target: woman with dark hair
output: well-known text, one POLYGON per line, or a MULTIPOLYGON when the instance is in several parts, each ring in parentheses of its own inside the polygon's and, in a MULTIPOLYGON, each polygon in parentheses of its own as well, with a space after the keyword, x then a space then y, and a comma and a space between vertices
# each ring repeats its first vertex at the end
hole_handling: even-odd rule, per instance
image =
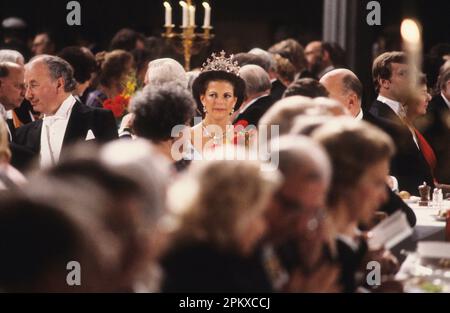
POLYGON ((97 54, 96 57, 100 70, 98 78, 99 85, 97 89, 89 94, 87 98, 86 104, 93 107, 103 107, 104 102, 108 99, 113 99, 124 91, 126 86, 127 80, 134 71, 134 60, 132 54, 123 50, 115 50, 110 52, 102 52, 97 54))
POLYGON ((201 151, 231 142, 234 138, 234 129, 232 125, 232 115, 240 106, 244 100, 245 92, 245 83, 243 79, 239 77, 239 67, 236 62, 232 62, 232 56, 226 59, 224 50, 219 55, 213 54, 211 59, 209 59, 204 64, 200 74, 195 80, 192 87, 194 97, 200 110, 203 114, 203 120, 192 128, 191 135, 194 147, 197 151, 201 151), (200 142, 196 138, 202 138, 200 142))

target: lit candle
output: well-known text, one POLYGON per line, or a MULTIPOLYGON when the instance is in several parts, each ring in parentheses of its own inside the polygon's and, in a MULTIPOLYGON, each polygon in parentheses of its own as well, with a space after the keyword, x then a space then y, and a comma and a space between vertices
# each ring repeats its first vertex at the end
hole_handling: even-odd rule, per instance
POLYGON ((422 47, 421 32, 419 24, 415 21, 411 19, 405 19, 401 25, 401 34, 404 44, 404 48, 408 58, 410 69, 410 91, 412 92, 417 91, 417 83, 418 75, 414 72, 421 69, 422 47))
POLYGON ((188 25, 188 18, 189 20, 188 11, 188 7, 186 2, 185 1, 181 1, 179 2, 182 8, 182 27, 187 27, 188 25))
POLYGON ((196 10, 195 6, 191 5, 190 7, 189 5, 189 15, 190 13, 189 25, 195 27, 195 10, 196 10))
POLYGON ((172 8, 169 2, 164 2, 165 12, 165 26, 171 26, 172 24, 172 8))
POLYGON ((204 22, 203 27, 205 28, 210 27, 211 13, 211 8, 208 2, 203 2, 203 4, 202 4, 205 10, 204 22))

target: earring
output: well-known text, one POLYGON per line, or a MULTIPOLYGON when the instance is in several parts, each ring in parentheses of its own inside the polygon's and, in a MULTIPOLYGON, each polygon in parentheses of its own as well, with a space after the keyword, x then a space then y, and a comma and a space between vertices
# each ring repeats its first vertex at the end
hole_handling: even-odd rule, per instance
POLYGON ((234 111, 234 107, 229 114, 230 116, 233 115, 234 111))
POLYGON ((205 106, 203 106, 203 110, 204 114, 207 114, 207 111, 205 106))

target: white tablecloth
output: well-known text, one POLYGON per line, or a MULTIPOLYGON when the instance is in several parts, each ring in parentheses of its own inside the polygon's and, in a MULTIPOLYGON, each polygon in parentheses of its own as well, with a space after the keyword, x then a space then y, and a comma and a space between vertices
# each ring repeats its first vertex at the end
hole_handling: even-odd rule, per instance
MULTIPOLYGON (((431 206, 426 207, 420 206, 416 203, 412 204, 408 203, 416 215, 417 221, 413 234, 395 247, 391 249, 394 254, 401 261, 405 260, 405 256, 401 254, 401 250, 411 251, 415 251, 418 241, 441 241, 445 240, 445 222, 436 220, 435 216, 438 212, 438 208, 431 206)), ((443 202, 443 207, 450 208, 450 201, 447 200, 443 202)))
MULTIPOLYGON (((430 205, 426 207, 424 206, 419 206, 417 202, 414 204, 408 204, 412 209, 416 215, 417 221, 416 227, 438 227, 440 228, 445 227, 445 221, 437 221, 435 217, 439 210, 437 207, 430 205)), ((450 201, 446 200, 442 203, 442 208, 450 209, 450 201)))

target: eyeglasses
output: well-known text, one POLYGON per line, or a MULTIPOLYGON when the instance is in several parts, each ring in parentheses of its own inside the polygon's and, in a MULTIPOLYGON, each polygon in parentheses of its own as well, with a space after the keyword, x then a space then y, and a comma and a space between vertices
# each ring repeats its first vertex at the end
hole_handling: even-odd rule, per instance
POLYGON ((306 214, 313 215, 306 222, 306 226, 308 230, 312 232, 315 231, 326 217, 326 213, 324 209, 320 208, 316 209, 314 213, 307 212, 302 204, 287 197, 281 193, 277 193, 275 196, 276 199, 280 204, 284 210, 289 213, 293 213, 297 215, 301 215, 306 214))

